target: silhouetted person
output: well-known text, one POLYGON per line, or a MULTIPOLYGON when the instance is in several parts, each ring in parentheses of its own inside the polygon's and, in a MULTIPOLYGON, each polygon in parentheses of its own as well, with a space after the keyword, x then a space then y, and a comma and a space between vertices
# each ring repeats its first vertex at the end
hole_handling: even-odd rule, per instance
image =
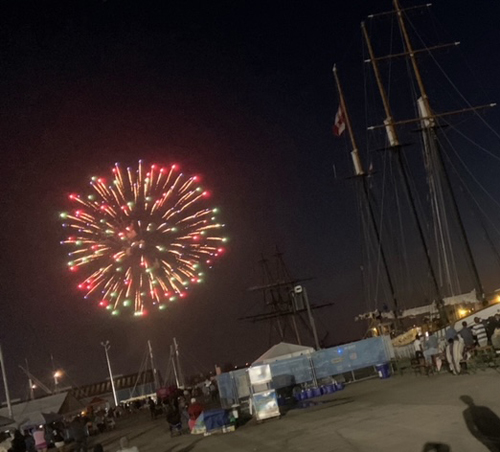
POLYGON ((73 438, 75 442, 75 452, 87 452, 88 448, 87 441, 87 432, 86 425, 83 419, 77 416, 72 421, 70 424, 70 431, 73 438))
POLYGON ((451 451, 450 447, 446 444, 440 443, 425 443, 424 447, 422 452, 449 452, 451 451))
POLYGON ((151 416, 151 419, 154 420, 156 419, 156 405, 154 401, 150 396, 148 399, 148 403, 151 416))
POLYGON ((467 322, 463 320, 462 324, 462 328, 463 327, 458 334, 461 336, 464 341, 465 347, 470 348, 474 347, 474 336, 470 327, 468 327, 467 322))
POLYGON ((14 437, 11 444, 11 451, 14 452, 26 452, 27 448, 26 447, 25 439, 22 433, 18 430, 16 430, 14 434, 14 437))
POLYGON ((26 450, 28 452, 36 452, 35 443, 35 442, 32 436, 29 432, 30 431, 26 431, 24 436, 25 440, 26 450))
POLYGON ((475 405, 473 400, 470 396, 464 395, 459 398, 469 407, 464 410, 463 414, 466 425, 473 436, 492 452, 500 452, 500 418, 488 407, 475 405))

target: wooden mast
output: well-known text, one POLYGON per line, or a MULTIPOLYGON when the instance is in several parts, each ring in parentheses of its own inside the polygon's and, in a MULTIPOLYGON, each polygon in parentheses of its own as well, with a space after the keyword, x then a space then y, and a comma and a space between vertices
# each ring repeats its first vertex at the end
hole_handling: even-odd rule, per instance
POLYGON ((443 159, 441 148, 437 139, 434 120, 429 100, 418 65, 414 50, 408 33, 401 8, 398 0, 393 0, 393 2, 397 16, 399 25, 412 66, 420 93, 423 107, 422 116, 429 121, 424 121, 424 127, 428 132, 436 148, 436 155, 444 176, 444 181, 449 191, 452 203, 452 208, 457 220, 457 221, 464 245, 466 254, 470 265, 475 286, 481 300, 485 301, 484 291, 475 262, 456 199, 453 190, 450 178, 443 159))
MULTIPOLYGON (((438 300, 438 305, 442 306, 443 302, 441 292, 431 258, 429 248, 420 218, 418 214, 414 197, 412 193, 409 181, 409 175, 401 154, 401 145, 395 125, 391 109, 386 91, 382 81, 377 61, 375 57, 369 36, 364 22, 362 22, 361 26, 370 57, 370 61, 373 69, 378 88, 383 104, 386 117, 384 123, 391 150, 395 153, 397 165, 402 178, 406 195, 408 199, 415 222, 421 244, 424 250, 427 264, 438 300)), ((446 313, 441 309, 440 315, 446 320, 446 313)))
POLYGON ((352 148, 351 155, 353 163, 355 175, 360 180, 363 194, 368 208, 370 219, 380 252, 380 255, 388 283, 392 299, 394 313, 396 324, 399 325, 398 307, 398 301, 383 245, 381 240, 379 228, 375 216, 371 200, 370 193, 366 179, 367 175, 364 170, 360 157, 349 114, 347 108, 341 84, 337 72, 335 64, 333 70, 340 101, 340 106, 345 118, 346 127, 350 138, 352 148))

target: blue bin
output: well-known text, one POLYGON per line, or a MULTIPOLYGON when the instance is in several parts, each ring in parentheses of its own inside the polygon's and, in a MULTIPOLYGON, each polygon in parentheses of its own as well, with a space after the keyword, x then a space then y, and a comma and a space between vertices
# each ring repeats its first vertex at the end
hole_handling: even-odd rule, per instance
POLYGON ((318 397, 322 395, 321 388, 316 387, 318 388, 312 388, 313 393, 313 397, 318 397))
POLYGON ((379 378, 384 379, 389 378, 390 376, 390 368, 389 363, 383 363, 385 364, 380 364, 375 366, 379 376, 379 378))
POLYGON ((335 390, 338 391, 343 390, 345 386, 344 385, 343 383, 336 383, 335 386, 335 390))
POLYGON ((312 389, 310 388, 305 391, 306 394, 306 398, 309 399, 314 397, 314 394, 312 389))
POLYGON ((303 392, 299 393, 299 400, 301 400, 302 401, 307 399, 307 396, 306 391, 301 391, 303 392))

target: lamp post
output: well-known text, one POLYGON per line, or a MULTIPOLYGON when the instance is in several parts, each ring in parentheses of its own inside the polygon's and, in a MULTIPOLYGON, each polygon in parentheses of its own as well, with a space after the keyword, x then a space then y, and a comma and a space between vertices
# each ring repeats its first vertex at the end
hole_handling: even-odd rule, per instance
POLYGON ((13 414, 12 407, 9 390, 7 380, 6 372, 1 345, 0 348, 0 364, 2 375, 4 386, 5 394, 8 410, 8 414, 11 419, 13 418, 13 414))
POLYGON ((115 406, 118 406, 118 402, 114 382, 114 380, 110 363, 108 351, 110 347, 110 344, 108 340, 104 342, 101 342, 101 345, 104 347, 106 358, 109 374, 111 382, 112 389, 115 406))
POLYGON ((59 380, 63 375, 63 372, 59 370, 58 370, 53 373, 54 382, 54 393, 57 393, 59 380))

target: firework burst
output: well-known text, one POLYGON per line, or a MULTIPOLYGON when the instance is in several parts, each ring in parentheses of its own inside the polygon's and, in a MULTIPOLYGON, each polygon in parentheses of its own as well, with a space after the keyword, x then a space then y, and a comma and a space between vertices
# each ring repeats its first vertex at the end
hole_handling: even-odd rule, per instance
POLYGON ((68 267, 71 272, 85 272, 85 276, 79 281, 78 288, 85 292, 85 298, 97 300, 99 305, 117 316, 122 309, 128 309, 138 316, 145 314, 149 308, 164 310, 167 304, 187 295, 191 285, 203 282, 205 276, 203 270, 212 266, 215 259, 224 253, 223 243, 227 240, 219 234, 223 225, 217 221, 218 208, 207 207, 209 193, 200 186, 198 176, 184 176, 175 164, 167 168, 155 165, 146 168, 140 160, 137 169, 128 168, 124 170, 116 163, 110 182, 103 178, 92 177, 90 184, 93 192, 85 196, 72 194, 68 197, 77 205, 77 209, 59 214, 64 221, 63 227, 69 230, 68 237, 61 243, 72 247, 68 267))

